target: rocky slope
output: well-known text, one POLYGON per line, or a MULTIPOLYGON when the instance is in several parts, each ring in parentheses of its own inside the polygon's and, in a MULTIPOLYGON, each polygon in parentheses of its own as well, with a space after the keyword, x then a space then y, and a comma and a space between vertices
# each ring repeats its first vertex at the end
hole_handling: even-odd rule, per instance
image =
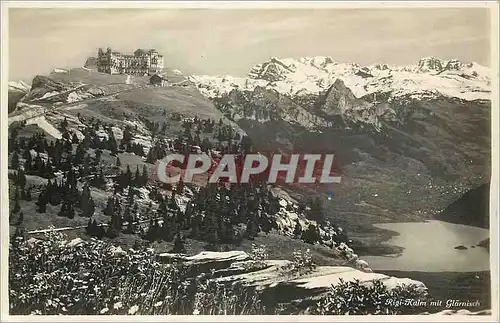
POLYGON ((294 270, 294 262, 283 260, 266 260, 256 261, 247 253, 240 251, 231 252, 205 252, 192 256, 167 253, 159 254, 158 257, 161 262, 169 264, 176 263, 182 263, 199 273, 212 273, 213 279, 218 282, 224 284, 240 283, 244 286, 263 291, 274 304, 285 303, 292 303, 299 307, 306 307, 329 290, 331 286, 335 286, 342 282, 353 282, 357 280, 364 285, 370 285, 375 281, 380 280, 390 290, 403 285, 415 285, 417 290, 423 293, 427 293, 427 287, 421 282, 412 279, 391 277, 383 274, 372 273, 369 269, 356 269, 351 267, 335 266, 319 266, 300 274, 294 270))

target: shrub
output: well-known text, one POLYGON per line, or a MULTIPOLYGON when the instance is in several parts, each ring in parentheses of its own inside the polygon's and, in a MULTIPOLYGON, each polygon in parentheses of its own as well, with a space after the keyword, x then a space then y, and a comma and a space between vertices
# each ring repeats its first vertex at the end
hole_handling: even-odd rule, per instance
POLYGON ((291 264, 291 268, 292 272, 298 273, 300 275, 306 274, 315 269, 317 265, 313 262, 312 258, 312 254, 309 248, 305 252, 300 250, 297 250, 293 252, 293 258, 294 258, 291 264))
POLYGON ((262 245, 252 244, 252 249, 250 253, 250 256, 252 260, 259 262, 263 262, 269 259, 269 255, 268 253, 265 245, 262 245))
POLYGON ((315 305, 310 310, 310 314, 331 315, 366 315, 370 314, 377 315, 408 314, 416 314, 422 311, 422 307, 412 305, 405 302, 406 300, 419 301, 425 301, 427 298, 427 294, 420 291, 413 285, 402 285, 390 290, 379 280, 368 286, 357 281, 344 282, 342 279, 339 284, 331 287, 328 293, 315 305))

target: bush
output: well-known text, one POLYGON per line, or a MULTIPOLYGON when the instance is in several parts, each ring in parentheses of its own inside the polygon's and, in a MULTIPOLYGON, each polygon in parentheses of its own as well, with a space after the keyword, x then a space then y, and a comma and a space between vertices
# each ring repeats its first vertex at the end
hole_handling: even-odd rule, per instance
POLYGON ((252 260, 259 262, 264 262, 269 259, 269 255, 267 252, 266 246, 264 245, 262 245, 252 244, 252 249, 250 253, 250 256, 252 260))
POLYGON ((293 254, 294 259, 293 260, 290 269, 294 272, 299 274, 300 275, 306 274, 310 272, 316 268, 316 264, 313 262, 312 258, 312 254, 309 248, 305 252, 298 250, 294 251, 293 254))
POLYGON ((392 290, 388 290, 386 286, 379 280, 368 286, 362 284, 358 281, 345 282, 341 280, 339 284, 331 287, 330 291, 315 305, 310 310, 311 314, 330 315, 366 315, 371 314, 375 315, 412 314, 417 314, 422 312, 422 307, 407 304, 404 300, 421 301, 427 300, 427 294, 420 291, 413 285, 401 285, 392 290))

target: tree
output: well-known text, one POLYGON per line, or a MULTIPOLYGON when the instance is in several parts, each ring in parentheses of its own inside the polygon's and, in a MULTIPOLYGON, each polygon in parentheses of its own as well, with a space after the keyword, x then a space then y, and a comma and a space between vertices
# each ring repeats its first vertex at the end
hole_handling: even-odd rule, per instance
POLYGON ((114 199, 111 195, 109 198, 108 196, 107 204, 105 209, 103 213, 106 215, 111 216, 114 214, 114 199))
POLYGON ((82 142, 79 144, 78 145, 76 151, 73 158, 73 162, 75 165, 79 165, 83 163, 85 155, 85 148, 82 142))
POLYGON ((146 165, 144 165, 143 168, 142 178, 141 182, 141 186, 146 186, 148 182, 149 178, 148 169, 146 165))
POLYGON ((116 162, 116 167, 119 168, 121 167, 121 162, 119 157, 117 157, 116 162))
POLYGON ((66 116, 63 121, 61 123, 61 130, 65 131, 68 125, 68 122, 66 116))
MULTIPOLYGON (((134 215, 131 215, 127 218, 126 216, 125 219, 127 222, 128 220, 127 227, 125 230, 125 233, 134 234, 136 230, 136 220, 134 215)), ((127 211, 127 208, 126 209, 127 211)))
POLYGON ((15 204, 12 211, 14 214, 18 213, 21 209, 19 202, 19 200, 17 197, 15 200, 15 204))
POLYGON ((57 184, 56 180, 52 185, 49 178, 47 189, 48 201, 51 205, 55 206, 60 204, 63 198, 63 194, 67 193, 69 191, 64 190, 64 192, 61 192, 61 187, 57 184))
POLYGON ((108 138, 107 147, 111 152, 112 155, 116 155, 118 152, 118 146, 115 138, 112 131, 111 130, 110 135, 108 138))
POLYGON ((131 186, 132 180, 132 173, 128 164, 127 167, 125 175, 124 186, 127 187, 127 186, 131 186))
POLYGON ((95 207, 94 202, 91 196, 91 194, 88 183, 86 183, 83 188, 80 200, 80 205, 83 217, 92 217, 95 211, 95 207))
POLYGON ((302 227, 298 219, 297 218, 293 234, 296 238, 300 238, 302 235, 302 227))
POLYGON ((312 244, 313 244, 320 240, 320 236, 317 228, 314 224, 310 224, 307 229, 307 230, 303 232, 302 236, 302 240, 307 243, 312 244))
POLYGON ((87 235, 92 236, 94 236, 96 232, 96 227, 94 226, 95 222, 96 221, 90 218, 87 225, 86 230, 87 235))
POLYGON ((142 178, 140 173, 139 170, 138 166, 137 164, 136 169, 134 180, 134 184, 136 187, 140 187, 142 182, 142 178))
POLYGON ((36 203, 38 207, 37 210, 38 213, 45 213, 46 211, 46 206, 48 202, 47 190, 43 190, 40 194, 39 193, 38 200, 36 203))
POLYGON ((71 140, 72 144, 79 144, 79 140, 77 134, 76 136, 76 132, 75 131, 72 135, 72 136, 71 140))
POLYGON ((74 218, 74 210, 72 207, 72 203, 71 203, 67 200, 66 200, 62 203, 60 211, 58 213, 59 216, 64 217, 70 218, 74 218))
POLYGON ((253 143, 250 137, 246 135, 244 135, 242 139, 240 144, 244 153, 250 153, 251 149, 252 149, 253 143))
MULTIPOLYGON (((213 214, 208 213, 203 221, 202 226, 203 228, 205 240, 211 245, 213 245, 217 244, 219 240, 218 233, 218 229, 217 220, 214 214, 213 214)), ((207 209, 207 213, 209 212, 207 209)))
POLYGON ((97 165, 100 163, 102 154, 103 151, 101 149, 97 149, 95 152, 95 161, 97 165))
POLYGON ((20 168, 17 174, 17 183, 18 183, 20 188, 23 190, 26 184, 27 179, 26 178, 25 173, 23 168, 20 168))
POLYGON ((18 169, 19 167, 19 156, 17 152, 14 152, 12 156, 11 163, 11 168, 14 169, 18 169))
POLYGON ((314 220, 319 223, 321 223, 325 221, 325 215, 324 213, 322 200, 319 198, 314 198, 314 199, 310 201, 310 209, 307 215, 308 219, 314 220))
POLYGON ((259 232, 259 228, 257 220, 255 215, 251 215, 250 219, 248 220, 246 229, 245 233, 246 237, 250 240, 252 240, 257 236, 259 232))
POLYGON ((185 244, 185 243, 184 239, 180 233, 178 235, 177 233, 174 243, 173 252, 176 253, 180 254, 181 253, 186 253, 185 244))
POLYGON ((95 234, 94 236, 99 239, 101 239, 105 236, 106 232, 103 226, 97 224, 96 220, 94 218, 92 226, 95 227, 95 234))
POLYGON ((26 188, 25 199, 26 201, 30 201, 32 200, 31 193, 31 188, 30 186, 27 190, 26 188))
POLYGON ((16 225, 21 225, 23 223, 24 219, 24 217, 23 212, 20 212, 18 220, 16 223, 16 225))
POLYGON ((146 239, 147 240, 151 242, 156 240, 158 239, 160 230, 158 221, 156 218, 155 220, 151 220, 150 223, 148 230, 145 237, 146 239))

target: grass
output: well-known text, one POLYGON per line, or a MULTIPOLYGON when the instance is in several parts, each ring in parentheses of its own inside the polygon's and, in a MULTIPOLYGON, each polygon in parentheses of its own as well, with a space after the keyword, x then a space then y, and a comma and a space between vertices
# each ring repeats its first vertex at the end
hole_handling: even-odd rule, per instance
POLYGON ((34 243, 18 238, 12 241, 9 252, 9 283, 10 315, 45 314, 88 315, 97 314, 120 315, 134 314, 140 315, 197 314, 258 314, 264 311, 256 294, 251 290, 239 290, 237 286, 229 287, 212 283, 200 277, 188 277, 184 267, 163 265, 157 262, 153 253, 150 249, 137 251, 131 250, 125 255, 116 255, 109 244, 98 241, 92 241, 72 247, 68 246, 64 236, 57 234, 46 234, 45 239, 34 243))

